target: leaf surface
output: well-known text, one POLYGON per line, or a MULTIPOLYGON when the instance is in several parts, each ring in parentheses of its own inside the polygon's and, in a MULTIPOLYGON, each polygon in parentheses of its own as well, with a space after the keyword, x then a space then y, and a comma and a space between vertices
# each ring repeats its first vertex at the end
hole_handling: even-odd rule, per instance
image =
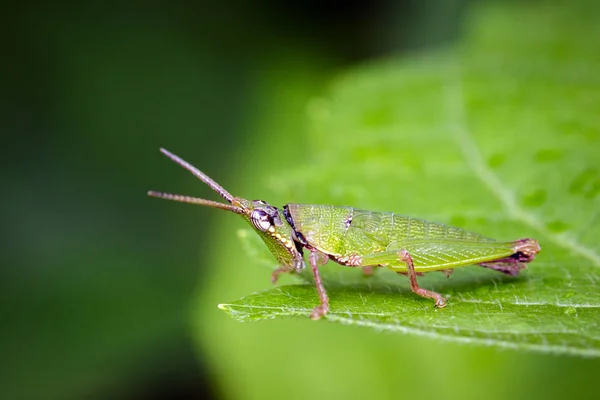
MULTIPOLYGON (((440 292, 449 299, 447 308, 436 310, 431 302, 411 294, 405 279, 387 271, 378 271, 374 277, 364 278, 359 271, 329 263, 322 269, 331 304, 328 321, 457 341, 555 353, 600 357, 600 169, 598 159, 600 144, 600 56, 595 38, 600 37, 600 23, 575 8, 518 6, 497 8, 489 5, 472 20, 462 45, 450 53, 421 55, 374 63, 344 74, 334 81, 327 96, 313 100, 308 107, 311 157, 292 170, 272 176, 269 187, 295 203, 346 205, 380 211, 391 211, 453 225, 506 241, 530 236, 539 240, 543 251, 517 279, 475 266, 457 269, 449 280, 436 272, 419 279, 420 285, 440 292)), ((243 321, 287 317, 307 317, 319 300, 308 275, 301 275, 296 285, 277 287, 219 306, 232 316, 243 321)), ((244 234, 246 246, 255 253, 264 251, 251 236, 244 234)))

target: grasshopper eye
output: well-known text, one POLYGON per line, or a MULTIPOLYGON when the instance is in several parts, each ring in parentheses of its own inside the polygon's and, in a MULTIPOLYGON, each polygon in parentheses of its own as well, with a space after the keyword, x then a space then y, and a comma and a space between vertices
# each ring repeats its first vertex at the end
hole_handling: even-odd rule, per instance
POLYGON ((252 223, 257 229, 261 231, 266 231, 273 225, 269 216, 265 211, 261 210, 253 210, 250 216, 250 219, 252 223))

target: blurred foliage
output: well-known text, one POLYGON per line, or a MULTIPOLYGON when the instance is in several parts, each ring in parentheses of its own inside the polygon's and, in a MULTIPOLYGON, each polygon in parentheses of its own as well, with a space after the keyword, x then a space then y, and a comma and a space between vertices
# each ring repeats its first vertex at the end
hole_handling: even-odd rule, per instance
MULTIPOLYGON (((520 279, 506 278, 476 267, 457 270, 449 280, 435 273, 421 279, 422 284, 451 295, 449 309, 433 311, 427 301, 412 297, 399 277, 382 275, 356 289, 360 272, 330 264, 322 268, 328 279, 334 321, 348 323, 368 321, 381 328, 378 312, 385 302, 386 323, 417 335, 394 335, 321 321, 316 323, 305 317, 244 324, 223 319, 215 304, 263 289, 268 291, 244 298, 238 303, 251 309, 226 304, 241 318, 260 319, 282 315, 305 315, 318 302, 313 288, 306 286, 284 286, 295 278, 286 276, 281 288, 271 289, 264 251, 247 251, 248 234, 242 232, 243 244, 235 236, 243 222, 223 212, 214 232, 216 246, 203 264, 213 269, 200 289, 194 314, 200 353, 208 354, 226 398, 483 398, 595 398, 595 379, 600 370, 599 360, 463 345, 492 342, 516 349, 524 345, 547 351, 593 355, 598 353, 597 226, 599 203, 595 161, 598 147, 599 82, 595 72, 600 65, 595 39, 599 36, 597 7, 591 4, 520 3, 477 5, 467 17, 467 36, 452 54, 422 55, 374 63, 341 75, 326 96, 300 97, 308 82, 273 79, 274 100, 257 113, 254 130, 262 134, 260 153, 228 189, 237 196, 264 199, 277 206, 287 202, 348 205, 374 210, 390 210, 462 226, 503 240, 531 236, 539 238, 544 250, 520 279), (290 105, 306 101, 306 119, 278 118, 290 105), (299 147, 280 147, 281 131, 294 136, 299 147), (296 98, 278 90, 297 86, 296 98), (438 340, 453 337, 467 338, 460 344, 438 340), (310 135, 297 128, 308 123, 310 135), (362 297, 360 302, 351 301, 350 293, 362 297)), ((210 166, 198 165, 210 175, 210 166)))

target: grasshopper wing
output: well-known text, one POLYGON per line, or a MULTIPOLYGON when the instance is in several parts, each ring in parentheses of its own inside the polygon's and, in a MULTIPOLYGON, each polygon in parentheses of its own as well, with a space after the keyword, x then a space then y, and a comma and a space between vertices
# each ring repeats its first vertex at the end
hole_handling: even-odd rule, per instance
MULTIPOLYGON (((515 242, 482 241, 471 241, 451 239, 408 239, 391 242, 387 247, 387 251, 406 249, 410 254, 413 260, 415 266, 415 270, 422 272, 445 269, 449 269, 457 267, 494 261, 502 259, 507 259, 515 254, 515 242)), ((399 261, 398 266, 404 266, 399 261)))

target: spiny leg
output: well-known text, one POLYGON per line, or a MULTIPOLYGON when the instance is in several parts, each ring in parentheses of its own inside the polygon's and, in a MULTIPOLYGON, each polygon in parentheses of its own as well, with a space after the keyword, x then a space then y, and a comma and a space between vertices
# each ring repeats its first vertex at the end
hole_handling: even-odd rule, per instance
POLYGON ((439 294, 433 291, 428 290, 420 287, 417 282, 417 274, 415 270, 414 265, 412 258, 407 250, 401 250, 399 254, 400 256, 400 260, 406 264, 407 268, 407 274, 409 279, 410 285, 411 290, 418 295, 427 298, 433 298, 435 301, 435 305, 440 308, 444 307, 446 303, 445 299, 439 294))
POLYGON ((309 257, 309 261, 313 272, 315 284, 320 300, 320 305, 314 308, 311 313, 310 317, 314 320, 317 320, 329 312, 329 300, 326 291, 322 282, 318 268, 320 265, 324 265, 327 261, 326 255, 320 252, 316 251, 312 251, 309 257))

